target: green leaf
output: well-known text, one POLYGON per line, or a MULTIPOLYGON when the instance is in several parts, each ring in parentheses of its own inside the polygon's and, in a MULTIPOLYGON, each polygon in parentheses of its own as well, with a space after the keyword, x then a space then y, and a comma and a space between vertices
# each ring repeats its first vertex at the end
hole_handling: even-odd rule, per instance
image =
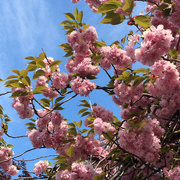
POLYGON ((83 16, 83 12, 81 11, 77 16, 76 18, 79 23, 83 22, 82 21, 83 16))
POLYGON ((64 13, 67 19, 74 20, 75 20, 75 18, 73 14, 71 13, 64 13))
POLYGON ((134 0, 124 0, 125 4, 122 9, 124 11, 128 14, 131 14, 133 9, 134 0))
POLYGON ((47 53, 43 52, 39 54, 39 56, 38 60, 42 61, 46 58, 46 54, 47 53))
POLYGON ((72 157, 74 153, 74 147, 72 145, 66 152, 66 154, 70 157, 72 157))
POLYGON ((49 107, 50 105, 50 100, 45 98, 43 98, 39 100, 42 104, 49 107))
POLYGON ((9 79, 18 78, 18 76, 16 75, 12 75, 7 78, 5 79, 9 79))
POLYGON ((37 61, 36 63, 37 67, 42 68, 46 68, 46 66, 44 62, 42 61, 37 61))
POLYGON ((15 147, 13 145, 9 144, 8 143, 7 147, 15 147))
POLYGON ((4 80, 0 78, 0 82, 4 81, 4 80))
POLYGON ((146 77, 139 77, 135 79, 133 84, 133 88, 136 88, 140 83, 146 79, 146 77))
POLYGON ((124 78, 128 78, 130 75, 131 74, 130 71, 124 71, 122 74, 122 75, 124 78))
POLYGON ((171 0, 162 0, 166 3, 172 4, 171 0))
POLYGON ((150 19, 150 18, 144 15, 139 15, 138 17, 137 15, 135 19, 134 19, 136 23, 140 26, 144 27, 146 29, 150 27, 151 26, 150 19))
POLYGON ((31 60, 34 60, 34 57, 33 56, 29 56, 23 59, 31 60))
MULTIPOLYGON (((58 156, 58 161, 54 162, 55 166, 57 164, 63 164, 67 162, 67 161, 66 157, 61 155, 62 156, 58 156)), ((54 158, 53 159, 54 161, 54 158)))
POLYGON ((27 92, 19 91, 15 91, 10 97, 15 98, 13 97, 25 96, 29 94, 27 92))
POLYGON ((123 43, 124 45, 126 38, 126 36, 123 36, 125 37, 121 39, 121 43, 123 43))
POLYGON ((73 51, 72 47, 67 43, 62 43, 64 44, 59 45, 59 47, 64 49, 65 51, 66 52, 73 51))
POLYGON ((90 114, 90 112, 85 112, 80 116, 82 117, 86 116, 90 114))
POLYGON ((37 87, 33 90, 33 94, 39 94, 44 92, 41 90, 48 89, 48 87, 44 86, 39 86, 37 87))
POLYGON ((59 97, 55 100, 55 104, 56 103, 62 100, 63 99, 65 98, 63 97, 59 97))
POLYGON ((42 76, 46 73, 42 70, 40 69, 36 71, 35 70, 34 75, 32 80, 34 80, 38 78, 40 76, 42 76))
POLYGON ((79 131, 82 133, 86 133, 90 131, 88 129, 84 129, 79 131))
POLYGON ((10 70, 11 72, 15 72, 14 73, 19 75, 19 70, 10 70))
POLYGON ((36 122, 36 120, 32 118, 28 119, 34 122, 36 122))
POLYGON ((162 4, 160 5, 156 8, 153 10, 161 10, 165 9, 170 5, 166 4, 162 4))
POLYGON ((84 112, 88 110, 88 108, 85 108, 81 109, 78 113, 78 115, 83 113, 84 112))
POLYGON ((74 15, 77 20, 77 17, 79 13, 77 7, 76 8, 74 12, 74 15))
POLYGON ((105 46, 106 46, 106 43, 103 41, 99 42, 98 40, 97 42, 93 43, 94 46, 98 48, 105 46))
POLYGON ((136 123, 135 122, 135 127, 138 128, 139 128, 147 124, 149 122, 143 121, 142 122, 136 123))
POLYGON ((67 52, 64 56, 64 57, 68 57, 73 55, 73 53, 74 52, 71 51, 67 52))
POLYGON ((27 76, 23 78, 20 80, 23 84, 24 84, 28 86, 32 85, 31 84, 30 78, 27 76))
POLYGON ((58 60, 54 60, 56 61, 51 62, 50 67, 59 65, 62 61, 58 60))
POLYGON ((80 128, 82 124, 82 120, 81 119, 78 123, 76 121, 72 121, 80 128))
POLYGON ((84 31, 86 29, 90 26, 90 24, 86 24, 84 25, 83 26, 84 31))
POLYGON ((18 82, 20 81, 9 84, 13 87, 17 87, 24 88, 25 90, 25 85, 21 83, 18 82))
POLYGON ((103 172, 101 174, 94 176, 96 177, 92 179, 94 180, 103 180, 104 176, 105 176, 105 172, 103 172))
POLYGON ((173 57, 175 59, 177 59, 177 50, 176 49, 172 49, 169 53, 169 55, 173 57))
POLYGON ((23 69, 24 70, 19 71, 19 75, 24 76, 22 77, 26 77, 28 73, 28 71, 23 69))
POLYGON ((69 123, 68 126, 71 127, 75 128, 76 127, 74 123, 69 123))
POLYGON ((28 123, 26 123, 25 126, 36 126, 34 123, 30 122, 28 123))
POLYGON ((141 68, 134 70, 133 73, 144 73, 149 74, 150 73, 150 69, 149 68, 145 69, 147 68, 141 68))
POLYGON ((98 8, 97 14, 98 13, 106 13, 110 11, 115 11, 117 8, 117 6, 113 4, 103 4, 105 5, 100 5, 98 8))
POLYGON ((122 2, 120 1, 114 0, 110 0, 104 3, 107 4, 112 4, 118 6, 116 7, 121 7, 122 6, 122 2))
POLYGON ((106 16, 105 17, 100 23, 109 24, 116 25, 121 23, 125 20, 125 16, 123 15, 112 12, 107 12, 106 16))
POLYGON ((35 65, 30 65, 32 64, 28 65, 29 66, 25 69, 28 71, 33 71, 37 69, 37 66, 35 65))
POLYGON ((61 94, 64 95, 66 94, 67 90, 68 89, 61 89, 61 94))
POLYGON ((70 136, 76 136, 77 134, 77 132, 75 128, 71 128, 67 130, 69 131, 68 132, 70 136))

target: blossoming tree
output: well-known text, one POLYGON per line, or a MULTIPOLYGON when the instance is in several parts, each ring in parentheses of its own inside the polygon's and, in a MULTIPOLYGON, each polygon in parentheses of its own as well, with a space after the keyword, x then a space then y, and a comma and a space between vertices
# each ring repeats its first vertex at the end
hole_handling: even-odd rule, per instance
MULTIPOLYGON (((25 177, 31 179, 35 178, 42 179, 73 180, 81 179, 86 180, 118 179, 125 180, 136 179, 141 180, 169 179, 180 180, 180 142, 179 138, 180 132, 180 83, 179 79, 180 73, 180 62, 179 58, 180 50, 180 0, 147 0, 146 14, 132 15, 133 10, 136 6, 136 0, 85 0, 94 13, 102 13, 103 18, 101 22, 111 26, 127 21, 127 25, 136 27, 137 32, 130 31, 120 42, 116 41, 109 45, 102 41, 98 41, 98 36, 95 27, 82 22, 83 13, 76 8, 74 13, 64 13, 67 19, 61 23, 67 35, 67 41, 60 45, 66 53, 67 61, 65 67, 67 72, 60 72, 60 61, 46 56, 45 52, 40 53, 39 57, 31 56, 24 58, 29 61, 26 70, 12 70, 13 74, 5 80, 5 86, 11 89, 10 93, 13 100, 12 105, 21 119, 29 119, 27 126, 27 137, 31 141, 33 149, 50 148, 56 150, 57 156, 50 162, 41 160, 34 166, 34 174, 26 170, 25 177), (110 110, 106 109, 102 105, 92 104, 95 100, 90 98, 89 94, 97 90, 106 92, 107 96, 112 96, 112 103, 116 103, 120 111, 121 119, 117 119, 110 110), (89 102, 85 99, 78 105, 83 108, 77 113, 85 120, 76 121, 68 120, 61 115, 63 104, 68 103, 80 96, 89 98, 89 102), (103 77, 104 86, 97 84, 102 80, 97 77, 102 71, 106 72, 107 78, 103 77), (133 66, 138 60, 145 68, 134 69, 133 66)), ((21 166, 16 164, 14 153, 10 145, 2 138, 7 135, 11 137, 8 133, 8 126, 11 126, 10 119, 3 111, 4 107, 0 106, 0 116, 2 120, 2 125, 0 147, 0 166, 4 174, 17 175, 21 166)), ((72 0, 74 4, 81 0, 72 0)))

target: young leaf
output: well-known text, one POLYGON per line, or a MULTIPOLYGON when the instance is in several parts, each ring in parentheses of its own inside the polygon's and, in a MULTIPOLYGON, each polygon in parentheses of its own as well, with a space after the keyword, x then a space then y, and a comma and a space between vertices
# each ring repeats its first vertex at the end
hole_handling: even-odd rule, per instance
POLYGON ((39 76, 43 76, 45 72, 42 70, 40 69, 36 71, 35 70, 34 75, 32 80, 34 80, 38 78, 39 76))
POLYGON ((66 152, 66 154, 70 157, 72 157, 74 153, 74 147, 72 145, 66 152))
POLYGON ((82 124, 82 120, 81 119, 78 123, 76 121, 72 121, 80 128, 82 124))
POLYGON ((56 61, 51 62, 50 67, 59 65, 62 61, 58 60, 54 60, 56 61))
POLYGON ((140 26, 144 27, 146 29, 150 27, 151 26, 150 19, 150 18, 144 15, 140 15, 135 18, 135 22, 140 26))
POLYGON ((146 79, 146 77, 139 77, 135 79, 133 84, 133 88, 136 88, 142 81, 146 79))
POLYGON ((73 14, 71 13, 64 13, 67 19, 74 20, 75 20, 75 18, 73 14))
POLYGON ((127 14, 131 14, 133 9, 134 0, 124 0, 125 4, 122 9, 123 9, 123 12, 124 10, 127 14))
POLYGON ((83 22, 82 21, 83 16, 83 12, 81 11, 77 16, 76 18, 79 23, 83 22))
POLYGON ((43 93, 42 90, 47 89, 49 88, 45 86, 39 86, 34 89, 33 94, 38 94, 43 93))

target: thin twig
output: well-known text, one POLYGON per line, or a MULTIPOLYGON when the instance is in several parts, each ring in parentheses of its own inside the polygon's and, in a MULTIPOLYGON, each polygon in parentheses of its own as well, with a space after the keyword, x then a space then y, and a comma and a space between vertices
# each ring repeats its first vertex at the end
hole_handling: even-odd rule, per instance
POLYGON ((76 93, 75 95, 65 100, 61 103, 59 103, 52 109, 47 113, 44 115, 39 117, 42 118, 49 114, 53 111, 58 107, 65 103, 66 102, 72 99, 78 95, 76 93))
POLYGON ((2 93, 0 95, 1 96, 12 92, 10 91, 6 91, 8 92, 2 93))
POLYGON ((21 156, 28 152, 29 152, 33 150, 44 148, 45 147, 42 147, 38 148, 34 148, 27 150, 20 154, 16 156, 15 156, 3 161, 0 161, 0 164, 8 161, 21 156))
POLYGON ((180 60, 174 59, 169 59, 162 56, 160 57, 164 58, 162 59, 167 61, 174 62, 172 61, 180 63, 180 60))
POLYGON ((27 161, 33 161, 39 159, 53 156, 58 156, 56 155, 47 155, 45 156, 41 156, 36 158, 24 160, 22 160, 12 159, 15 161, 24 161, 22 162, 27 161))
POLYGON ((18 138, 27 137, 27 135, 16 136, 12 136, 8 134, 7 133, 6 131, 5 133, 6 135, 11 138, 18 138))

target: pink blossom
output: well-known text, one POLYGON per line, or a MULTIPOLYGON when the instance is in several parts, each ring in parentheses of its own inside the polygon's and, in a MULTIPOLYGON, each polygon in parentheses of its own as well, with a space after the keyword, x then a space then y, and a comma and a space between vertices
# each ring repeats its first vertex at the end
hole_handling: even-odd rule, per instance
POLYGON ((36 175, 39 175, 41 171, 42 172, 46 172, 45 171, 47 168, 49 164, 48 161, 41 161, 43 160, 39 161, 39 162, 35 164, 35 166, 34 170, 36 175))
POLYGON ((174 39, 170 30, 165 30, 163 25, 159 25, 156 29, 154 26, 152 26, 144 32, 143 31, 143 36, 144 40, 141 42, 141 46, 140 48, 135 50, 135 56, 138 61, 145 65, 152 66, 154 63, 155 62, 161 59, 161 56, 166 55, 169 51, 169 49, 171 45, 171 41, 174 39))
POLYGON ((8 170, 7 172, 8 174, 13 176, 18 174, 19 170, 17 170, 16 166, 12 165, 11 165, 8 170))
POLYGON ((66 74, 68 73, 63 73, 55 72, 52 74, 52 86, 56 88, 57 89, 63 89, 67 87, 71 79, 71 75, 66 74))
POLYGON ((95 83, 90 82, 90 80, 86 79, 83 80, 83 79, 78 76, 79 77, 75 77, 77 78, 71 81, 71 87, 73 91, 77 94, 80 94, 82 96, 88 96, 91 91, 96 88, 96 87, 95 83))

